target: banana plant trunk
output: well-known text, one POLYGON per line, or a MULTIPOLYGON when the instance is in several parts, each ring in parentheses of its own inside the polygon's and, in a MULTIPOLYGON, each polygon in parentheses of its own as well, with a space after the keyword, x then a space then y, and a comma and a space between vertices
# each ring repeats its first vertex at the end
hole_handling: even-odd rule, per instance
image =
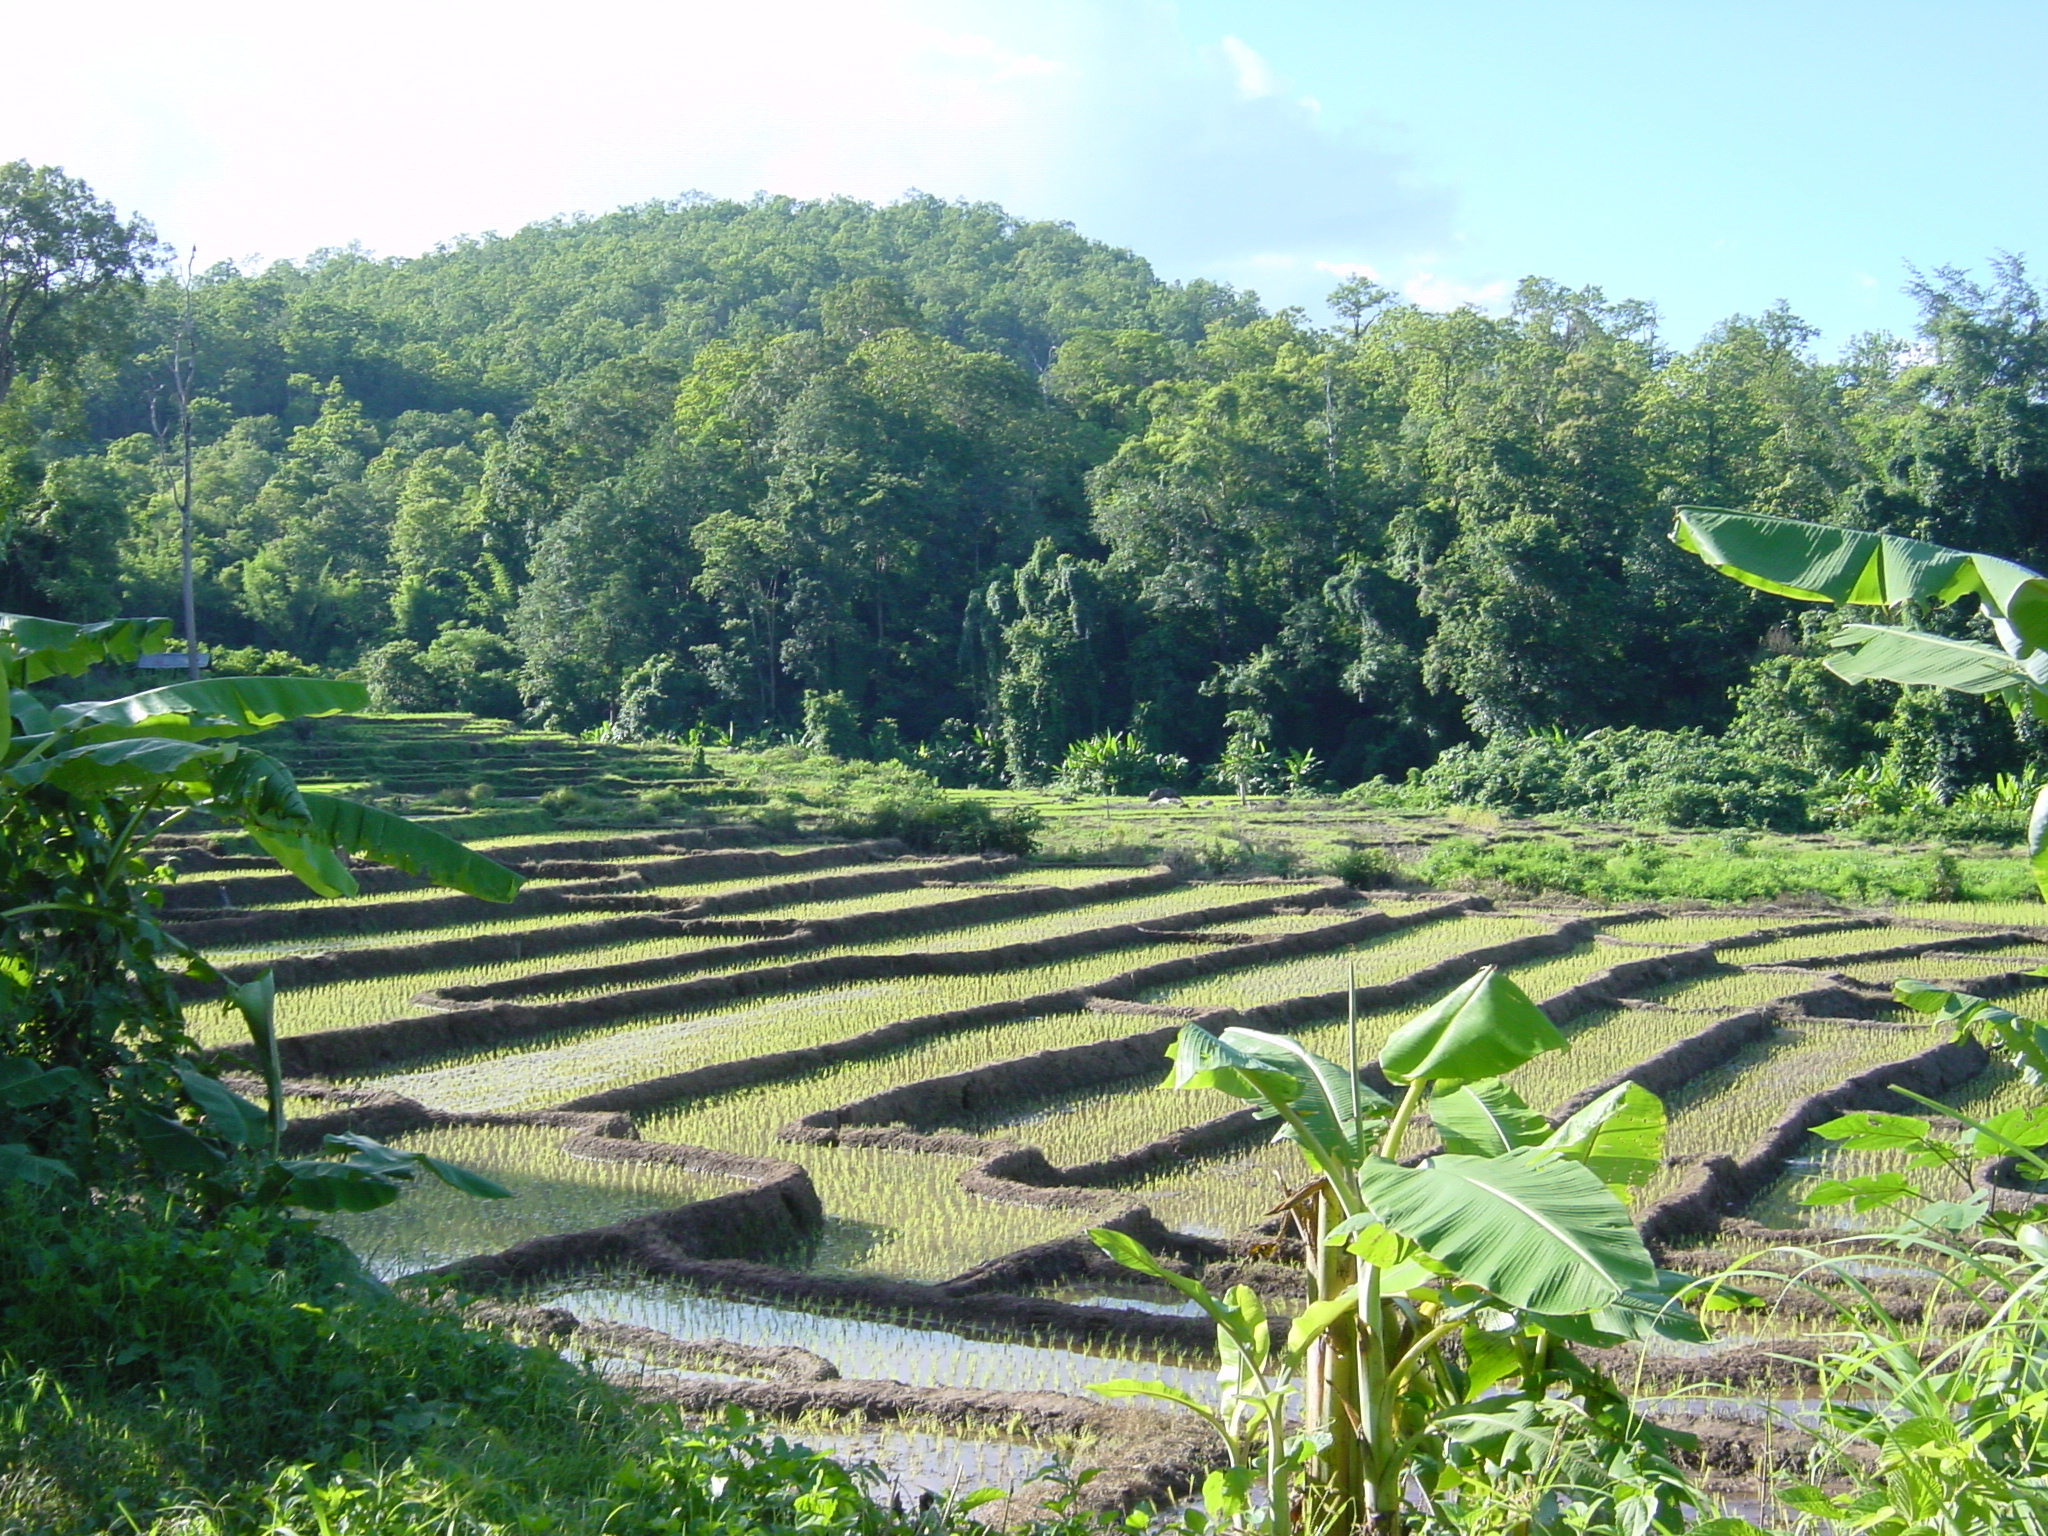
MULTIPOLYGON (((1361 1410, 1365 1401, 1360 1357, 1361 1335, 1356 1314, 1331 1326, 1313 1345, 1305 1365, 1303 1429, 1329 1435, 1327 1447, 1317 1455, 1302 1491, 1301 1529, 1313 1536, 1345 1536, 1358 1529, 1366 1507, 1367 1429, 1361 1410)), ((1303 1232, 1315 1249, 1305 1267, 1311 1279, 1311 1303, 1341 1294, 1357 1275, 1358 1263, 1341 1245, 1328 1242, 1329 1233, 1344 1217, 1333 1194, 1326 1188, 1317 1195, 1313 1218, 1303 1232)))

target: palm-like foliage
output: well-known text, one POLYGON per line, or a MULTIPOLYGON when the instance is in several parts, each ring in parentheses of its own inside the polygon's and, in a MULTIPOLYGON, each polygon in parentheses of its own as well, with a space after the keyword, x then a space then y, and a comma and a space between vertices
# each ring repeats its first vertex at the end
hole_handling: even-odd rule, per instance
MULTIPOLYGON (((1712 508, 1680 508, 1672 534, 1674 542, 1737 581, 1780 596, 1893 610, 1899 625, 1844 624, 1827 667, 1844 678, 1943 688, 1999 698, 2011 709, 2048 722, 2048 577, 2007 560, 1903 537, 1712 508), (1994 645, 1936 635, 1915 626, 1918 612, 1974 596, 1999 642, 1994 645)), ((2035 799, 2029 837, 2035 879, 2048 895, 2048 786, 2035 799)))
POLYGON ((184 682, 93 702, 50 703, 31 690, 51 678, 129 664, 167 639, 167 620, 118 620, 86 625, 0 614, 0 683, 9 700, 0 718, 0 1137, 0 1177, 97 1186, 137 1176, 180 1185, 199 1203, 223 1203, 249 1194, 247 1154, 270 1148, 255 1191, 303 1205, 379 1203, 424 1164, 353 1145, 346 1164, 291 1164, 276 1160, 281 1111, 269 978, 234 984, 156 921, 158 871, 143 850, 154 831, 195 812, 243 828, 319 895, 355 894, 346 855, 367 856, 492 900, 510 899, 520 878, 448 838, 376 809, 301 791, 284 765, 240 739, 290 720, 360 709, 367 701, 361 685, 327 680, 226 678, 184 682), (217 985, 224 1003, 244 1017, 271 1092, 268 1115, 236 1097, 195 1064, 173 978, 176 972, 217 985))
MULTIPOLYGON (((1303 1153, 1314 1178, 1283 1206, 1304 1246, 1311 1301, 1275 1357, 1258 1298, 1242 1287, 1222 1299, 1166 1271, 1117 1233, 1095 1238, 1117 1260, 1177 1286, 1217 1321, 1223 1399, 1207 1416, 1231 1450, 1233 1465, 1204 1491, 1212 1517, 1268 1532, 1363 1530, 1390 1536, 1404 1529, 1411 1486, 1431 1501, 1505 1479, 1552 1475, 1596 1450, 1603 1469, 1594 1500, 1637 1499, 1645 1529, 1675 1529, 1684 1495, 1660 1433, 1632 1414, 1617 1387, 1572 1355, 1565 1341, 1605 1345, 1659 1334, 1698 1339, 1698 1324, 1676 1298, 1687 1282, 1656 1269, 1616 1189, 1648 1178, 1661 1164, 1665 1115, 1654 1095, 1625 1083, 1554 1128, 1498 1077, 1564 1041, 1546 1015, 1509 979, 1490 967, 1390 1036, 1379 1057, 1382 1077, 1405 1088, 1396 1104, 1365 1085, 1357 1069, 1323 1059, 1288 1037, 1233 1027, 1217 1036, 1190 1024, 1176 1041, 1173 1086, 1216 1090, 1249 1103, 1303 1153), (1428 1112, 1443 1146, 1420 1159, 1402 1157, 1416 1115, 1428 1112), (1301 1433, 1284 1433, 1298 1386, 1301 1433)), ((1123 1382, 1120 1393, 1155 1391, 1123 1382)))

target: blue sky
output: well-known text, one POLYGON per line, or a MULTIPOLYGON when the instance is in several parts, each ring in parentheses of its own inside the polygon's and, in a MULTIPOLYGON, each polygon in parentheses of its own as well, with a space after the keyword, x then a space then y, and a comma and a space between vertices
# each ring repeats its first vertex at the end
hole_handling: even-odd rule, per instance
POLYGON ((1373 0, 792 0, 780 4, 367 0, 336 9, 229 0, 182 13, 140 0, 110 0, 82 27, 74 9, 47 6, 9 23, 23 58, 0 102, 0 155, 62 165, 210 259, 291 256, 355 240, 382 254, 411 254, 453 237, 688 191, 894 198, 909 189, 998 203, 1140 251, 1167 277, 1216 277, 1313 310, 1340 276, 1363 269, 1422 303, 1496 305, 1529 273, 1657 302, 1669 344, 1689 345, 1718 318, 1786 301, 1835 347, 1861 329, 1911 327, 1906 264, 1978 266, 2000 249, 2048 258, 2037 66, 2048 53, 2048 5, 2039 0, 1828 0, 1430 5, 1373 0))

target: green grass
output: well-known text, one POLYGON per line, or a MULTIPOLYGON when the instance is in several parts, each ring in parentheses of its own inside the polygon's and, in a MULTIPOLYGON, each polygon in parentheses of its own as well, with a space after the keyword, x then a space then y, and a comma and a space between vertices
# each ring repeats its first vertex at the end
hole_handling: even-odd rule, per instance
POLYGON ((401 1200, 376 1211, 327 1217, 324 1228, 347 1242, 377 1274, 388 1279, 528 1238, 607 1225, 746 1187, 741 1182, 655 1163, 603 1160, 566 1154, 561 1146, 571 1133, 557 1127, 504 1126, 439 1128, 391 1143, 405 1151, 427 1153, 485 1176, 513 1192, 512 1200, 478 1200, 423 1176, 401 1200))
MULTIPOLYGON (((1747 1048, 1665 1100, 1669 1122, 1667 1157, 1695 1157, 1716 1153, 1740 1157, 1796 1102, 1861 1071, 1923 1051, 1944 1037, 1932 1029, 1882 1031, 1819 1023, 1786 1023, 1769 1038, 1747 1048)), ((1676 1189, 1692 1175, 1690 1167, 1667 1168, 1636 1192, 1639 1208, 1676 1189)))
POLYGON ((2048 927, 2048 907, 2037 897, 1990 902, 1907 902, 1896 905, 1892 910, 1900 917, 1915 917, 1996 927, 2048 927))
MULTIPOLYGON (((619 964, 641 959, 698 954, 746 942, 742 936, 680 935, 637 940, 567 953, 439 971, 331 983, 280 991, 276 1007, 276 1022, 281 1038, 352 1027, 435 1011, 427 1005, 413 1001, 419 994, 439 988, 510 980, 575 967, 619 964)), ((246 1026, 225 1008, 203 1007, 188 1010, 188 1025, 195 1038, 207 1046, 242 1043, 247 1037, 246 1026)))
POLYGON ((1636 836, 1617 847, 1600 847, 1553 836, 1498 843, 1456 838, 1439 844, 1416 866, 1421 879, 1453 889, 1502 887, 1530 893, 1555 891, 1602 900, 1692 900, 1734 902, 1816 894, 1856 904, 1941 901, 1956 895, 1973 902, 2015 903, 2033 889, 2026 859, 2012 855, 1898 853, 1797 844, 1788 839, 1737 839, 1738 852, 1727 837, 1688 838, 1674 843, 1636 836))
POLYGON ((1927 929, 1888 926, 1875 928, 1805 935, 1722 951, 1725 959, 1745 965, 1766 965, 1802 962, 1811 959, 1899 946, 1940 944, 1947 936, 1927 929))
MULTIPOLYGON (((1074 961, 1060 961, 989 975, 922 977, 861 983, 755 1000, 659 1022, 623 1025, 524 1047, 469 1054, 439 1064, 363 1080, 438 1106, 469 1110, 538 1108, 712 1063, 837 1040, 896 1020, 1088 986, 1127 967, 1128 951, 1074 961)), ((1143 948, 1148 962, 1199 950, 1161 944, 1143 948)))
POLYGON ((1261 966, 1148 989, 1143 1000, 1159 1004, 1244 1009, 1296 996, 1335 991, 1345 986, 1349 968, 1354 966, 1360 986, 1390 981, 1419 968, 1474 948, 1547 931, 1556 925, 1548 920, 1515 916, 1478 915, 1453 918, 1415 928, 1374 935, 1339 950, 1293 957, 1261 966))
POLYGON ((132 1532, 139 1536, 452 1536, 456 1533, 690 1530, 926 1536, 970 1530, 958 1517, 899 1516, 872 1504, 843 1473, 781 1443, 717 1427, 696 1431, 640 1406, 558 1355, 466 1329, 448 1312, 363 1286, 297 1230, 245 1214, 205 1227, 170 1225, 120 1203, 60 1213, 35 1208, 15 1185, 0 1189, 10 1242, 0 1249, 0 1308, 9 1320, 0 1365, 0 1528, 27 1533, 132 1532), (819 1493, 838 1514, 820 1520, 819 1493))
MULTIPOLYGON (((1277 898, 1288 893, 1285 887, 1205 884, 1173 888, 1149 895, 1009 919, 936 933, 918 934, 857 947, 857 952, 888 954, 911 953, 949 953, 1037 941, 1120 924, 1143 924, 1208 908, 1257 899, 1277 898)), ((1283 931, 1313 930, 1358 914, 1332 912, 1283 931)), ((1236 930, 1233 922, 1221 925, 1236 930)))

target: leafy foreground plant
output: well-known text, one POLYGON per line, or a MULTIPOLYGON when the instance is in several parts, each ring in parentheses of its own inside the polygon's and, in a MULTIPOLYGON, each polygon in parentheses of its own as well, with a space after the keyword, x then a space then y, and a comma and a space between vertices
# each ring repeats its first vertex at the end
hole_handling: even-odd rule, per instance
POLYGON ((167 620, 119 620, 82 625, 0 614, 0 683, 10 698, 0 726, 0 1181, 66 1189, 75 1202, 141 1188, 201 1214, 250 1200, 327 1210, 382 1205, 422 1170, 485 1196, 505 1193, 444 1164, 393 1152, 361 1138, 333 1139, 345 1162, 279 1157, 283 1118, 269 974, 235 984, 157 922, 158 887, 170 877, 145 854, 147 838, 194 812, 239 825, 315 892, 332 896, 357 891, 343 852, 361 854, 483 897, 508 900, 521 882, 512 872, 402 818, 332 797, 301 792, 281 764, 235 739, 291 719, 363 708, 361 685, 303 678, 233 678, 179 683, 100 702, 56 703, 37 697, 35 684, 102 665, 125 665, 167 641, 167 620), (264 1111, 219 1084, 186 1031, 175 975, 211 984, 247 1024, 270 1095, 264 1111))
POLYGON ((1689 1440, 1635 1414, 1621 1389, 1572 1350, 1658 1336, 1698 1341, 1705 1335, 1682 1297, 1690 1281, 1656 1267, 1616 1190, 1645 1180, 1661 1163, 1665 1119, 1660 1101, 1635 1084, 1623 1084, 1554 1128, 1499 1080, 1501 1075, 1565 1040, 1517 985, 1490 967, 1389 1037, 1378 1065, 1402 1095, 1392 1104, 1344 1068, 1281 1036, 1234 1028, 1218 1037, 1190 1024, 1175 1044, 1173 1087, 1217 1089, 1275 1119, 1309 1164, 1312 1179, 1282 1207, 1302 1242, 1309 1300, 1276 1352, 1261 1301, 1244 1285, 1221 1297, 1164 1267, 1127 1236, 1098 1228, 1091 1236, 1111 1257, 1188 1295, 1217 1322, 1221 1392, 1213 1407, 1170 1387, 1124 1380, 1097 1388, 1114 1395, 1166 1398, 1200 1413, 1227 1445, 1232 1464, 1208 1478, 1202 1497, 1210 1522, 1258 1533, 1502 1529, 1679 1530, 1693 1495, 1670 1455, 1689 1440), (1427 1112, 1442 1148, 1412 1164, 1400 1159, 1417 1116, 1427 1112))
MULTIPOLYGON (((1849 1150, 1887 1155, 1897 1167, 1816 1183, 1804 1203, 1898 1213, 1899 1229, 1859 1235, 1850 1254, 1780 1249, 1798 1265, 1798 1283, 1834 1311, 1839 1323, 1818 1363, 1822 1401, 1813 1421, 1812 1481, 1794 1484, 1778 1497, 1803 1518, 1800 1530, 1891 1536, 1976 1536, 2048 1532, 2048 1252, 2047 1205, 2036 1194, 2013 1209, 1995 1209, 1983 1162, 1992 1158, 2010 1169, 1997 1179, 2022 1194, 2048 1180, 2048 1104, 2025 1105, 1979 1120, 1907 1089, 1899 1092, 1962 1126, 1946 1132, 1932 1118, 1876 1111, 1855 1111, 1816 1127, 1816 1134, 1849 1150), (1899 1322, 1876 1292, 1879 1281, 1923 1293, 1915 1321, 1899 1322)), ((1895 988, 1898 999, 2010 1060, 2033 1088, 2048 1087, 2048 1026, 1976 997, 1905 980, 1895 988)), ((1736 1268, 1737 1280, 1769 1273, 1736 1268)))
MULTIPOLYGON (((1997 698, 2017 717, 2048 721, 2048 578, 2021 565, 1986 554, 1962 552, 1916 539, 1711 508, 1679 508, 1672 540, 1733 580, 1785 597, 1895 610, 1899 625, 1847 624, 1840 627, 1827 668, 1843 678, 1939 688, 1997 698), (1975 596, 1998 643, 1993 645, 1930 633, 1917 625, 1924 611, 1975 596)), ((2048 895, 2048 785, 2034 799, 2028 838, 2033 873, 2048 895)))
MULTIPOLYGON (((0 1185, 0 1318, 0 1529, 15 1535, 122 1531, 134 1536, 529 1536, 603 1531, 618 1536, 808 1531, 823 1536, 971 1536, 972 1495, 907 1515, 890 1507, 868 1469, 844 1466, 737 1417, 695 1427, 640 1402, 554 1351, 469 1326, 449 1308, 390 1293, 366 1280, 342 1246, 274 1210, 242 1207, 205 1226, 131 1206, 60 1207, 46 1189, 0 1185)), ((1078 1535, 1096 1523, 1078 1514, 1061 1527, 1078 1535)))

